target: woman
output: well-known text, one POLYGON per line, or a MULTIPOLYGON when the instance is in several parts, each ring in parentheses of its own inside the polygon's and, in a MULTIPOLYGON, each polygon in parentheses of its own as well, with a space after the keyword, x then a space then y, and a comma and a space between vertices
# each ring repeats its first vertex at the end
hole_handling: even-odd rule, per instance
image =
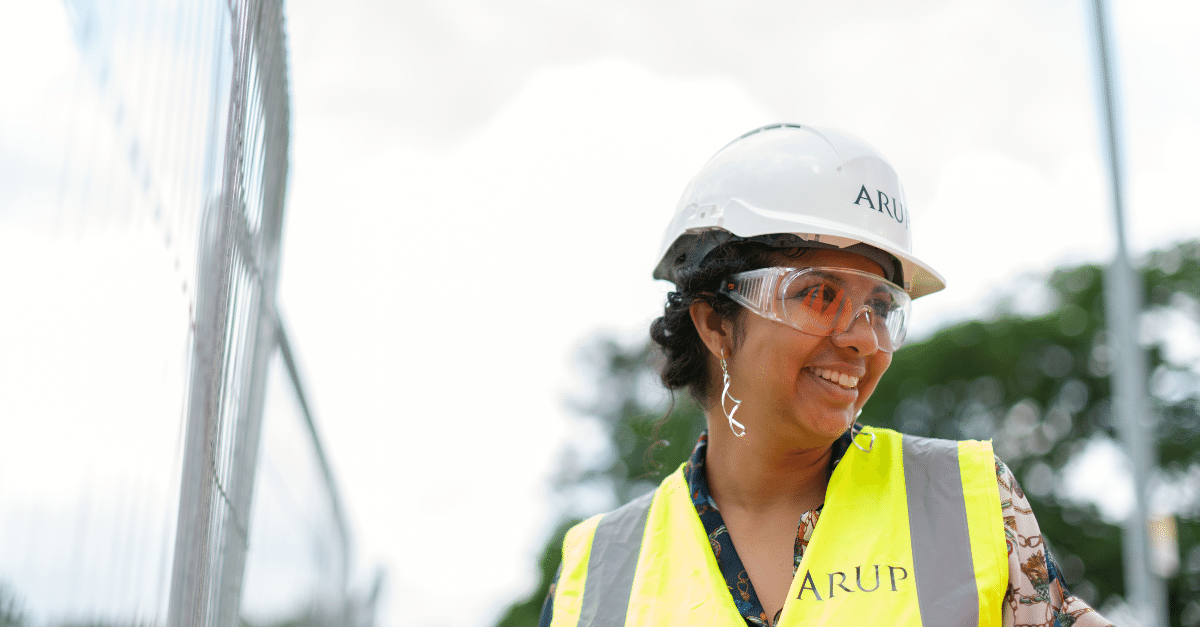
POLYGON ((689 460, 655 491, 612 512, 578 524, 565 537, 562 566, 542 614, 542 625, 737 625, 792 626, 827 624, 982 625, 1107 625, 1107 621, 1066 591, 1042 544, 1036 521, 1010 471, 993 456, 990 443, 933 440, 858 425, 856 419, 904 338, 910 300, 942 289, 942 278, 911 254, 910 221, 899 181, 889 164, 870 145, 839 131, 785 124, 752 130, 718 152, 691 182, 668 229, 655 277, 677 285, 650 333, 666 357, 661 378, 669 389, 688 388, 705 409, 707 427, 689 460))

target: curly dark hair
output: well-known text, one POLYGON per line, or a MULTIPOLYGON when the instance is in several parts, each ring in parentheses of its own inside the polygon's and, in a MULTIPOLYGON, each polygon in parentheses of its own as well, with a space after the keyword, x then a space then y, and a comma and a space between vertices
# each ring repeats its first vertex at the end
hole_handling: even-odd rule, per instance
POLYGON ((740 338, 740 318, 743 308, 728 297, 718 292, 721 282, 732 274, 772 266, 781 257, 799 258, 812 249, 804 248, 777 248, 755 242, 742 241, 723 244, 711 252, 696 270, 682 277, 675 290, 668 295, 662 316, 654 320, 650 326, 650 335, 663 355, 661 381, 668 390, 686 388, 700 405, 707 406, 710 396, 708 388, 709 376, 707 349, 700 337, 690 316, 690 306, 697 300, 708 303, 718 315, 734 323, 734 347, 740 338))

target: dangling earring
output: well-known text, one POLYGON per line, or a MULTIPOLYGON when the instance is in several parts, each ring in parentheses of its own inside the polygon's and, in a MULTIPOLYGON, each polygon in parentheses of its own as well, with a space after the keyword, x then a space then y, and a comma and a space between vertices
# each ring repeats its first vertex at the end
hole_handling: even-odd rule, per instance
POLYGON ((731 381, 728 371, 723 349, 721 351, 720 363, 723 374, 723 390, 721 400, 722 409, 729 422, 730 429, 736 437, 743 437, 746 432, 744 425, 733 418, 742 401, 732 397, 729 391, 731 381), (726 410, 726 396, 733 402, 733 406, 732 410, 726 410), (741 429, 740 434, 737 429, 741 429))
MULTIPOLYGON (((876 437, 875 432, 868 432, 867 434, 870 438, 867 448, 863 448, 857 441, 857 436, 863 433, 861 429, 857 432, 854 431, 853 424, 851 430, 851 442, 861 451, 867 453, 872 452, 876 437)), ((861 409, 859 413, 861 415, 861 409)))

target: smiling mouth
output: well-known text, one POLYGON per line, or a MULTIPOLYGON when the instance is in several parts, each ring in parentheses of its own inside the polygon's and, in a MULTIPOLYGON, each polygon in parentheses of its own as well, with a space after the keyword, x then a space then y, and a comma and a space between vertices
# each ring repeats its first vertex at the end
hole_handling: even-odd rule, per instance
POLYGON ((813 373, 820 377, 847 389, 852 389, 858 384, 859 378, 853 376, 822 368, 813 367, 811 369, 813 373))

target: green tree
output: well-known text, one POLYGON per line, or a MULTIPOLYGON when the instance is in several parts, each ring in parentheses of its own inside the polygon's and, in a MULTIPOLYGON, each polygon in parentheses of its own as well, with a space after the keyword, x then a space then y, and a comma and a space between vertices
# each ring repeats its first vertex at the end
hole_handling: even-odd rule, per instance
MULTIPOLYGON (((1044 286, 1028 285, 1025 292, 1043 292, 1047 304, 1045 313, 1019 316, 1003 304, 990 320, 959 323, 899 352, 864 412, 863 421, 909 433, 949 438, 993 438, 997 452, 1019 478, 1036 512, 1043 532, 1074 591, 1096 605, 1124 591, 1120 529, 1101 518, 1095 507, 1070 498, 1059 489, 1064 470, 1091 440, 1117 438, 1110 396, 1111 355, 1104 330, 1103 273, 1098 266, 1086 265, 1055 271, 1044 286)), ((1160 479, 1167 484, 1183 482, 1189 471, 1200 471, 1200 424, 1196 407, 1198 363, 1194 355, 1180 354, 1179 345, 1200 340, 1200 242, 1189 242, 1149 255, 1142 265, 1144 311, 1141 332, 1147 347, 1151 394, 1159 415, 1160 479)), ((1186 567, 1169 581, 1170 615, 1178 622, 1188 613, 1200 624, 1200 605, 1185 613, 1186 605, 1200 594, 1200 523, 1195 501, 1177 504, 1180 543, 1186 567)))
POLYGON ((2 582, 0 582, 0 627, 24 627, 27 623, 23 607, 16 594, 2 582))
POLYGON ((598 436, 568 447, 562 454, 554 487, 560 506, 560 520, 539 557, 540 582, 530 596, 513 604, 497 623, 497 627, 516 627, 536 625, 546 596, 560 562, 563 537, 569 528, 590 515, 613 508, 653 489, 663 477, 688 457, 703 427, 702 413, 686 393, 677 393, 672 411, 664 412, 661 388, 649 343, 627 347, 611 337, 598 336, 582 349, 578 358, 579 371, 590 374, 595 382, 587 398, 572 400, 576 412, 588 417, 589 434, 596 432, 598 436), (587 446, 598 441, 601 447, 587 446))
MULTIPOLYGON (((1124 590, 1120 528, 1104 519, 1096 507, 1063 492, 1064 472, 1090 444, 1117 439, 1110 401, 1111 354, 1104 329, 1103 268, 1093 264, 1056 270, 1045 280, 1020 279, 987 319, 957 323, 898 351, 861 417, 861 422, 913 434, 949 438, 988 438, 1021 482, 1071 590, 1098 607, 1124 590)), ((1148 255, 1141 265, 1144 307, 1141 332, 1150 373, 1149 389, 1159 417, 1160 492, 1174 497, 1182 567, 1168 582, 1171 625, 1200 626, 1200 504, 1195 495, 1200 472, 1200 277, 1200 242, 1190 241, 1148 255)), ((541 557, 542 582, 530 597, 512 606, 499 626, 533 625, 558 564, 562 535, 570 524, 597 511, 579 507, 579 494, 606 494, 611 507, 649 490, 663 475, 644 455, 648 450, 670 470, 686 458, 704 422, 697 407, 679 393, 675 410, 661 423, 662 403, 652 392, 656 369, 649 345, 625 347, 610 339, 596 341, 582 357, 596 372, 597 393, 583 406, 609 444, 603 454, 587 456, 571 450, 564 456, 557 490, 563 500, 563 518, 541 557)))

